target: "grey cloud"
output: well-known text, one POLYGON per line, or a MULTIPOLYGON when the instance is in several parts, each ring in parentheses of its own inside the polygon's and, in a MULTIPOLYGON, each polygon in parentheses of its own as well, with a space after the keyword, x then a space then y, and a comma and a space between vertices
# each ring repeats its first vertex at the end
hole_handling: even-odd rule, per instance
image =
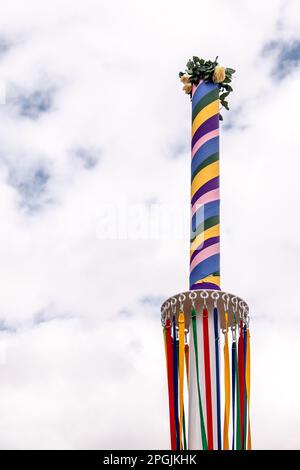
POLYGON ((117 313, 122 317, 124 317, 129 318, 133 316, 134 314, 131 310, 124 308, 117 313))
POLYGON ((300 40, 295 39, 288 41, 280 40, 276 40, 270 41, 266 43, 262 51, 262 56, 270 56, 270 55, 274 57, 274 64, 272 70, 272 75, 279 80, 283 79, 299 66, 300 62, 300 40))
POLYGON ((163 298, 159 296, 148 295, 146 296, 145 296, 140 299, 140 303, 145 306, 149 306, 154 307, 159 309, 164 300, 163 298))
POLYGON ((222 131, 236 130, 243 131, 247 129, 248 128, 248 124, 246 122, 244 113, 245 109, 245 106, 239 106, 235 108, 233 112, 224 114, 224 121, 222 121, 221 125, 222 131))
POLYGON ((189 147, 185 141, 178 141, 171 145, 169 156, 173 159, 177 159, 178 158, 184 154, 189 151, 189 147))
POLYGON ((85 169, 91 169, 95 167, 98 163, 99 159, 100 159, 101 151, 100 149, 95 149, 83 146, 82 146, 73 150, 72 154, 73 153, 75 157, 79 159, 82 163, 85 169))
POLYGON ((36 313, 33 318, 33 323, 35 324, 39 324, 53 321, 54 320, 72 320, 76 317, 72 314, 54 312, 52 309, 46 308, 36 313))
POLYGON ((0 36, 0 58, 9 50, 10 46, 10 45, 9 41, 5 38, 0 36))
POLYGON ((9 325, 5 321, 0 319, 0 332, 16 333, 16 329, 9 325))
POLYGON ((43 197, 45 194, 47 184, 50 178, 50 174, 46 169, 42 167, 38 167, 26 175, 20 175, 15 171, 11 171, 9 179, 9 183, 17 190, 19 194, 21 199, 21 203, 20 205, 30 211, 34 211, 39 210, 45 201, 43 197))
POLYGON ((33 91, 29 93, 25 93, 23 92, 17 95, 13 102, 13 103, 17 108, 20 115, 34 120, 38 119, 40 116, 48 112, 52 109, 53 103, 54 89, 51 88, 42 90, 43 89, 33 91))

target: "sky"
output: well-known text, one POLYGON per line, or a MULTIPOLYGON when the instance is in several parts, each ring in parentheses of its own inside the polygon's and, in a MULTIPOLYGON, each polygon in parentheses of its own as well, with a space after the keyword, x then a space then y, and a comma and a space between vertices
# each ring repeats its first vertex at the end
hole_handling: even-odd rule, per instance
POLYGON ((167 298, 188 288, 190 147, 190 102, 183 92, 177 75, 192 55, 213 59, 218 55, 220 64, 236 69, 229 112, 224 111, 221 132, 221 289, 242 296, 250 304, 252 347, 252 424, 253 446, 258 449, 300 449, 299 365, 300 347, 299 276, 300 248, 298 208, 300 193, 299 133, 300 7, 298 0, 274 0, 270 3, 256 0, 170 1, 35 0, 2 2, 0 21, 0 287, 0 449, 160 449, 169 447, 167 390, 159 305, 167 298))

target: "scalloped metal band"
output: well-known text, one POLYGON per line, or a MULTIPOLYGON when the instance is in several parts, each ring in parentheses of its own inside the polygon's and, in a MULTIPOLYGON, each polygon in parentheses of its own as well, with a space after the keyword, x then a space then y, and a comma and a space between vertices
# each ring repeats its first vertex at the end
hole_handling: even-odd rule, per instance
POLYGON ((178 318, 178 315, 180 311, 184 312, 186 319, 186 325, 189 326, 191 319, 191 311, 193 307, 196 311, 201 311, 206 307, 209 313, 212 312, 214 307, 218 307, 220 325, 223 330, 225 327, 225 311, 228 315, 228 326, 233 327, 242 320, 246 325, 249 321, 249 308, 247 303, 241 298, 233 294, 226 292, 206 289, 208 290, 197 290, 182 292, 171 297, 164 302, 161 307, 161 317, 162 325, 165 326, 167 318, 172 318, 174 314, 177 322, 178 318))

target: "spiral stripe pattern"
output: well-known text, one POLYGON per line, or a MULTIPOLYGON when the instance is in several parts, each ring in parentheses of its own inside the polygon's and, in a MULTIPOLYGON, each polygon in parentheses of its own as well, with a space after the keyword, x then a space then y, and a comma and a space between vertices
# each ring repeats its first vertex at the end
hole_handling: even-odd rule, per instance
POLYGON ((201 81, 198 85, 193 87, 192 98, 192 150, 191 173, 191 229, 190 252, 190 289, 220 289, 220 228, 219 224, 220 214, 219 181, 219 88, 217 84, 201 81))

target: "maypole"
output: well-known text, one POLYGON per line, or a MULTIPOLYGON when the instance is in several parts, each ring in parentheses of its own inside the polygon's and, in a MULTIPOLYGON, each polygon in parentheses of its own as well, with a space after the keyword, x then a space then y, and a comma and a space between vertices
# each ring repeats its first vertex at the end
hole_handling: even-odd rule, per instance
POLYGON ((186 72, 179 74, 185 92, 190 95, 192 104, 191 181, 191 228, 190 251, 190 275, 189 290, 173 296, 164 302, 161 309, 166 355, 169 404, 171 450, 189 449, 228 450, 251 449, 250 410, 250 341, 248 305, 238 296, 222 291, 220 285, 220 206, 219 183, 219 124, 222 119, 219 110, 220 105, 229 110, 227 98, 232 90, 231 83, 233 69, 220 67, 216 61, 205 61, 194 56, 187 64, 186 72))

